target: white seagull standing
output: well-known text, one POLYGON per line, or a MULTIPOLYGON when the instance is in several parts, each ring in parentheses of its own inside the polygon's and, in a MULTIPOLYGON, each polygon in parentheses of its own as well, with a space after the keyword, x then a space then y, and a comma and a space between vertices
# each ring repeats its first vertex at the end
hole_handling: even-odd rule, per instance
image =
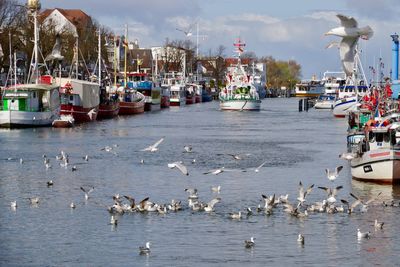
POLYGON ((161 139, 156 142, 156 143, 145 148, 140 151, 147 151, 154 152, 158 151, 158 147, 164 140, 164 138, 161 138, 161 139))
POLYGON ((341 22, 341 26, 330 30, 324 35, 333 35, 337 36, 342 37, 340 44, 340 57, 342 62, 343 68, 347 76, 351 76, 353 72, 355 51, 356 45, 360 37, 367 40, 373 36, 373 30, 368 26, 361 28, 358 27, 358 23, 354 18, 338 14, 337 16, 341 22))

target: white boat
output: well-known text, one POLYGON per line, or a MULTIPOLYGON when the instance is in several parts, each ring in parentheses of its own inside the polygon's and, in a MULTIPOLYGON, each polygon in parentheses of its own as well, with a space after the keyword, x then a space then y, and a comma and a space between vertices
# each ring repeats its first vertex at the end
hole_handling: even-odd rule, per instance
POLYGON ((0 126, 9 128, 22 127, 27 127, 50 126, 55 119, 58 118, 60 110, 59 87, 55 85, 39 84, 26 84, 22 85, 18 85, 14 87, 5 89, 2 98, 2 105, 0 109, 0 126))
POLYGON ((324 92, 324 85, 322 81, 317 79, 314 77, 310 80, 303 80, 295 86, 295 96, 298 97, 317 97, 324 92))
POLYGON ((333 106, 335 102, 335 96, 331 95, 321 94, 317 99, 314 106, 315 109, 333 109, 333 106))
POLYGON ((169 88, 170 96, 169 98, 170 106, 184 106, 186 103, 186 93, 185 86, 183 80, 183 75, 180 73, 170 72, 172 73, 165 73, 162 79, 162 83, 160 87, 169 88))
POLYGON ((256 111, 260 110, 261 101, 258 94, 257 90, 253 83, 250 81, 249 76, 244 69, 243 65, 241 63, 240 56, 243 51, 244 43, 243 44, 240 39, 234 45, 238 54, 238 60, 236 65, 229 68, 226 75, 227 83, 224 89, 220 92, 219 96, 220 104, 220 109, 223 110, 256 111))
POLYGON ((354 85, 346 85, 339 88, 336 99, 337 99, 334 104, 333 109, 333 115, 336 117, 344 117, 353 109, 357 107, 358 101, 361 97, 367 93, 368 89, 368 87, 364 85, 352 86, 354 85))
POLYGON ((353 179, 372 182, 394 184, 400 182, 400 145, 397 143, 396 134, 399 124, 390 124, 392 125, 377 127, 373 127, 367 130, 366 131, 365 139, 360 144, 358 152, 358 156, 351 160, 351 172, 353 179))

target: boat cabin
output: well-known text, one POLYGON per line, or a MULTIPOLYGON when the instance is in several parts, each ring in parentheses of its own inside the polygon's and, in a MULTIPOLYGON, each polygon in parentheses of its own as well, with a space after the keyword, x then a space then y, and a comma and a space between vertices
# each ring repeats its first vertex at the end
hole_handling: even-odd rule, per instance
POLYGON ((337 93, 337 98, 340 99, 346 98, 349 97, 356 96, 357 94, 361 96, 365 95, 368 92, 369 88, 365 85, 363 85, 362 81, 361 81, 359 86, 352 86, 354 85, 348 86, 342 86, 338 88, 337 93))
POLYGON ((8 88, 3 91, 2 99, 2 103, 1 110, 6 111, 10 110, 11 111, 42 112, 52 110, 58 107, 60 103, 59 99, 58 90, 58 86, 44 85, 21 85, 14 88, 8 88))

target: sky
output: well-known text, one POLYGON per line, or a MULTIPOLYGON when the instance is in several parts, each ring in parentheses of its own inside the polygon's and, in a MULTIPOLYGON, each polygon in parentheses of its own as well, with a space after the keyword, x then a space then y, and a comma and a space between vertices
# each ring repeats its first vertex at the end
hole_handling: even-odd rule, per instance
POLYGON ((208 55, 210 51, 215 51, 220 44, 226 47, 226 56, 233 56, 233 42, 239 37, 246 42, 246 51, 253 52, 259 57, 264 56, 271 56, 279 60, 296 60, 302 67, 302 78, 306 79, 315 74, 318 78, 326 71, 341 71, 341 66, 338 48, 325 49, 331 41, 340 41, 340 37, 324 36, 327 31, 341 24, 335 14, 341 14, 355 17, 360 27, 369 25, 374 31, 374 35, 369 41, 360 40, 362 55, 363 66, 367 76, 371 77, 370 66, 377 66, 380 57, 383 61, 385 75, 389 75, 391 67, 391 40, 390 35, 400 30, 400 0, 245 0, 112 0, 41 0, 42 8, 50 8, 81 9, 101 24, 108 27, 117 34, 123 34, 125 23, 129 26, 129 40, 137 39, 141 47, 162 46, 167 38, 173 40, 189 38, 196 44, 196 22, 199 26, 199 54, 208 55), (192 26, 194 36, 188 37, 182 32, 176 29, 188 30, 192 26))

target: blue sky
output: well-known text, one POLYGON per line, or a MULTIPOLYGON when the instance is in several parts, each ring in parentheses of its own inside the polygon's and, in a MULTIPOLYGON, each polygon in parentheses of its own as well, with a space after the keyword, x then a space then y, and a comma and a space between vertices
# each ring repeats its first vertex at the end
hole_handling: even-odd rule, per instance
MULTIPOLYGON (((257 56, 272 56, 277 59, 284 60, 294 59, 302 65, 303 78, 309 78, 313 75, 319 75, 327 70, 335 71, 340 70, 339 52, 336 48, 324 49, 330 41, 340 40, 334 37, 325 37, 324 33, 339 25, 339 20, 334 16, 338 13, 355 17, 360 26, 370 25, 374 31, 374 35, 370 40, 359 42, 363 52, 362 56, 364 67, 368 73, 368 67, 377 63, 379 57, 383 57, 386 73, 390 72, 391 52, 391 39, 389 35, 400 30, 400 0, 394 0, 240 0, 122 0, 41 0, 42 8, 51 8, 55 7, 81 9, 93 17, 102 24, 107 26, 119 34, 123 34, 123 25, 128 24, 130 28, 129 35, 130 39, 138 39, 141 47, 159 46, 164 44, 166 38, 172 40, 186 38, 183 33, 176 30, 176 28, 188 28, 193 22, 198 21, 200 26, 200 34, 208 36, 200 41, 200 53, 205 54, 221 45, 226 47, 226 53, 229 57, 233 52, 232 43, 239 36, 247 42, 246 50, 255 52, 257 56)), ((195 43, 195 38, 191 37, 195 43)))

